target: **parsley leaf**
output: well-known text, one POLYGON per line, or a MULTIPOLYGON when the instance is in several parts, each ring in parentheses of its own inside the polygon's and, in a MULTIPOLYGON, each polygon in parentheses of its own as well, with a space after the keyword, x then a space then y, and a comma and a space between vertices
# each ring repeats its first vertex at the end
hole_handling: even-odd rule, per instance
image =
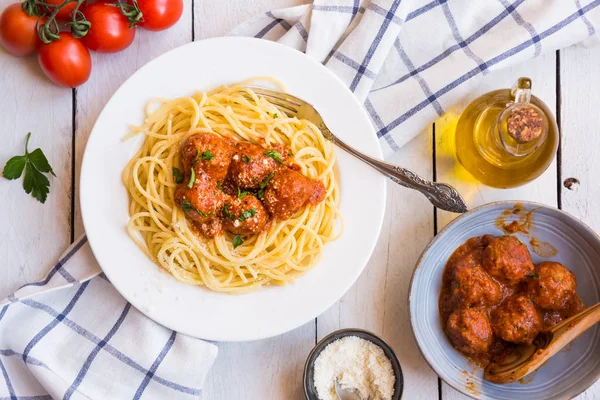
POLYGON ((191 172, 190 179, 188 183, 188 187, 191 189, 192 188, 194 183, 196 179, 196 176, 194 168, 191 168, 191 172))
POLYGON ((223 212, 226 217, 232 220, 235 220, 236 218, 229 210, 229 205, 227 204, 225 204, 223 208, 223 212))
POLYGON ((44 173, 50 173, 56 176, 42 150, 39 147, 29 154, 28 145, 31 134, 29 132, 26 139, 25 154, 21 156, 15 156, 8 160, 3 170, 3 175, 6 179, 13 180, 19 178, 25 169, 25 175, 23 181, 23 187, 26 193, 31 195, 42 203, 45 203, 49 190, 50 182, 44 173))
POLYGON ((173 170, 173 176, 175 180, 176 183, 182 183, 184 180, 183 174, 181 172, 178 168, 174 167, 173 170))
POLYGON ((39 148, 32 151, 34 152, 29 153, 29 159, 33 165, 39 172, 46 173, 50 173, 56 177, 56 176, 42 150, 39 148))
POLYGON ((534 279, 538 279, 540 278, 539 274, 535 273, 530 276, 534 279))
POLYGON ((222 191, 224 192, 224 190, 221 184, 221 181, 217 181, 217 188, 222 191))
POLYGON ((258 211, 254 208, 251 208, 253 209, 243 211, 238 219, 238 220, 243 221, 254 216, 257 212, 258 211))
POLYGON ((259 190, 257 194, 257 197, 261 200, 262 200, 264 196, 264 192, 267 186, 270 181, 274 176, 274 173, 270 173, 260 184, 259 182, 259 190))
POLYGON ((209 214, 205 213, 199 209, 194 209, 190 202, 188 200, 184 200, 180 202, 181 207, 184 212, 195 211, 203 217, 207 218, 211 217, 215 214, 209 214))
POLYGON ((233 247, 234 249, 243 244, 243 239, 242 241, 241 235, 237 234, 239 235, 235 235, 232 241, 233 247))
POLYGON ((245 197, 250 193, 246 191, 241 191, 239 187, 238 188, 238 192, 237 196, 239 199, 243 199, 245 197))
POLYGON ((196 152, 195 157, 192 163, 192 169, 193 167, 197 162, 199 158, 200 154, 199 155, 199 150, 200 149, 196 148, 196 152))
POLYGON ((204 160, 209 161, 213 159, 214 158, 214 154, 208 150, 206 151, 204 151, 201 155, 201 159, 204 160))
POLYGON ((283 163, 282 157, 281 153, 275 150, 269 150, 263 153, 265 155, 272 158, 278 162, 279 163, 283 163))
POLYGON ((196 209, 196 212, 200 214, 203 217, 207 218, 212 216, 212 214, 207 214, 200 210, 201 209, 196 209))
POLYGON ((194 208, 192 207, 190 202, 186 200, 184 200, 180 202, 181 207, 184 212, 188 212, 194 210, 194 208))
POLYGON ((274 119, 277 119, 278 117, 278 113, 274 113, 273 116, 274 119))
POLYGON ((3 175, 6 179, 13 180, 18 178, 21 176, 27 162, 26 156, 15 156, 8 160, 5 166, 3 171, 3 175))
POLYGON ((251 158, 246 155, 243 155, 242 157, 242 161, 245 163, 249 163, 251 160, 251 158))

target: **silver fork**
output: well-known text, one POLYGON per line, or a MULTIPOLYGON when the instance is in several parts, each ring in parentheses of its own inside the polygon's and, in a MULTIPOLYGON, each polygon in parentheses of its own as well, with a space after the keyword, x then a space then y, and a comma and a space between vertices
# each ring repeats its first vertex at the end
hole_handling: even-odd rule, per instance
POLYGON ((467 205, 457 190, 448 184, 428 181, 408 169, 378 160, 363 153, 345 143, 331 132, 316 109, 310 104, 303 100, 288 94, 248 85, 256 94, 266 97, 268 101, 276 106, 284 113, 289 116, 308 120, 315 124, 322 132, 325 138, 352 155, 373 167, 396 183, 405 187, 416 190, 425 195, 434 206, 450 212, 461 213, 468 211, 467 205))

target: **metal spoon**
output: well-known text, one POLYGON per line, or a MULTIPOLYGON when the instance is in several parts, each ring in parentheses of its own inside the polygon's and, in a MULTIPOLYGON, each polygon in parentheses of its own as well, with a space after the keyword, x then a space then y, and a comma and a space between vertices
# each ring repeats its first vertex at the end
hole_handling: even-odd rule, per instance
POLYGON ((572 317, 558 324, 549 330, 538 334, 532 345, 523 345, 518 347, 513 354, 505 359, 502 363, 492 363, 487 366, 485 370, 485 378, 489 381, 502 384, 515 382, 536 370, 555 354, 585 331, 600 321, 600 303, 597 303, 572 317))
POLYGON ((362 400, 360 396, 355 390, 351 389, 347 389, 342 387, 337 378, 335 380, 335 390, 339 400, 362 400))

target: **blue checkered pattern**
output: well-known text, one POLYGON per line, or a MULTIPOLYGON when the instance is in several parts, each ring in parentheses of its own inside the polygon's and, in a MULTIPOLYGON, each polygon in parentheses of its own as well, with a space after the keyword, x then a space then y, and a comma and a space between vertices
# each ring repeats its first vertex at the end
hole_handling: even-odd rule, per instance
POLYGON ((254 36, 277 41, 301 50, 324 64, 338 75, 364 104, 371 118, 385 154, 389 156, 469 93, 482 77, 492 71, 580 42, 597 40, 600 23, 600 0, 320 0, 315 0, 314 4, 272 11, 237 28, 233 35, 254 36))
POLYGON ((123 299, 100 271, 85 236, 75 242, 61 257, 44 280, 25 285, 0 303, 0 400, 78 399, 198 399, 205 377, 218 352, 214 345, 171 331, 149 320, 123 299))

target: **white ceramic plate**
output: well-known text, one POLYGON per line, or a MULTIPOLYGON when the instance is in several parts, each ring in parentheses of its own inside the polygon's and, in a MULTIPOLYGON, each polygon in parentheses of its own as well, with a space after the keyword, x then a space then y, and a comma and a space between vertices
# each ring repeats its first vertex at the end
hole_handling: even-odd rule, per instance
POLYGON ((341 197, 340 208, 344 223, 344 232, 340 239, 326 246, 320 263, 292 284, 281 287, 267 287, 246 295, 227 295, 180 283, 149 260, 127 235, 128 195, 121 181, 121 173, 127 162, 141 145, 142 137, 124 142, 120 140, 128 133, 128 125, 142 123, 146 101, 156 97, 173 98, 258 76, 271 76, 279 79, 286 85, 289 92, 314 104, 330 128, 346 142, 377 158, 382 157, 375 133, 366 114, 354 96, 334 74, 320 64, 296 50, 265 40, 234 37, 226 37, 194 42, 164 54, 140 69, 119 88, 102 111, 90 135, 84 156, 80 184, 82 217, 92 250, 104 272, 120 293, 138 309, 152 319, 176 331, 204 339, 224 341, 244 341, 269 337, 289 331, 313 319, 332 305, 350 288, 365 266, 377 241, 383 220, 385 204, 385 179, 378 173, 342 151, 337 151, 341 197))

